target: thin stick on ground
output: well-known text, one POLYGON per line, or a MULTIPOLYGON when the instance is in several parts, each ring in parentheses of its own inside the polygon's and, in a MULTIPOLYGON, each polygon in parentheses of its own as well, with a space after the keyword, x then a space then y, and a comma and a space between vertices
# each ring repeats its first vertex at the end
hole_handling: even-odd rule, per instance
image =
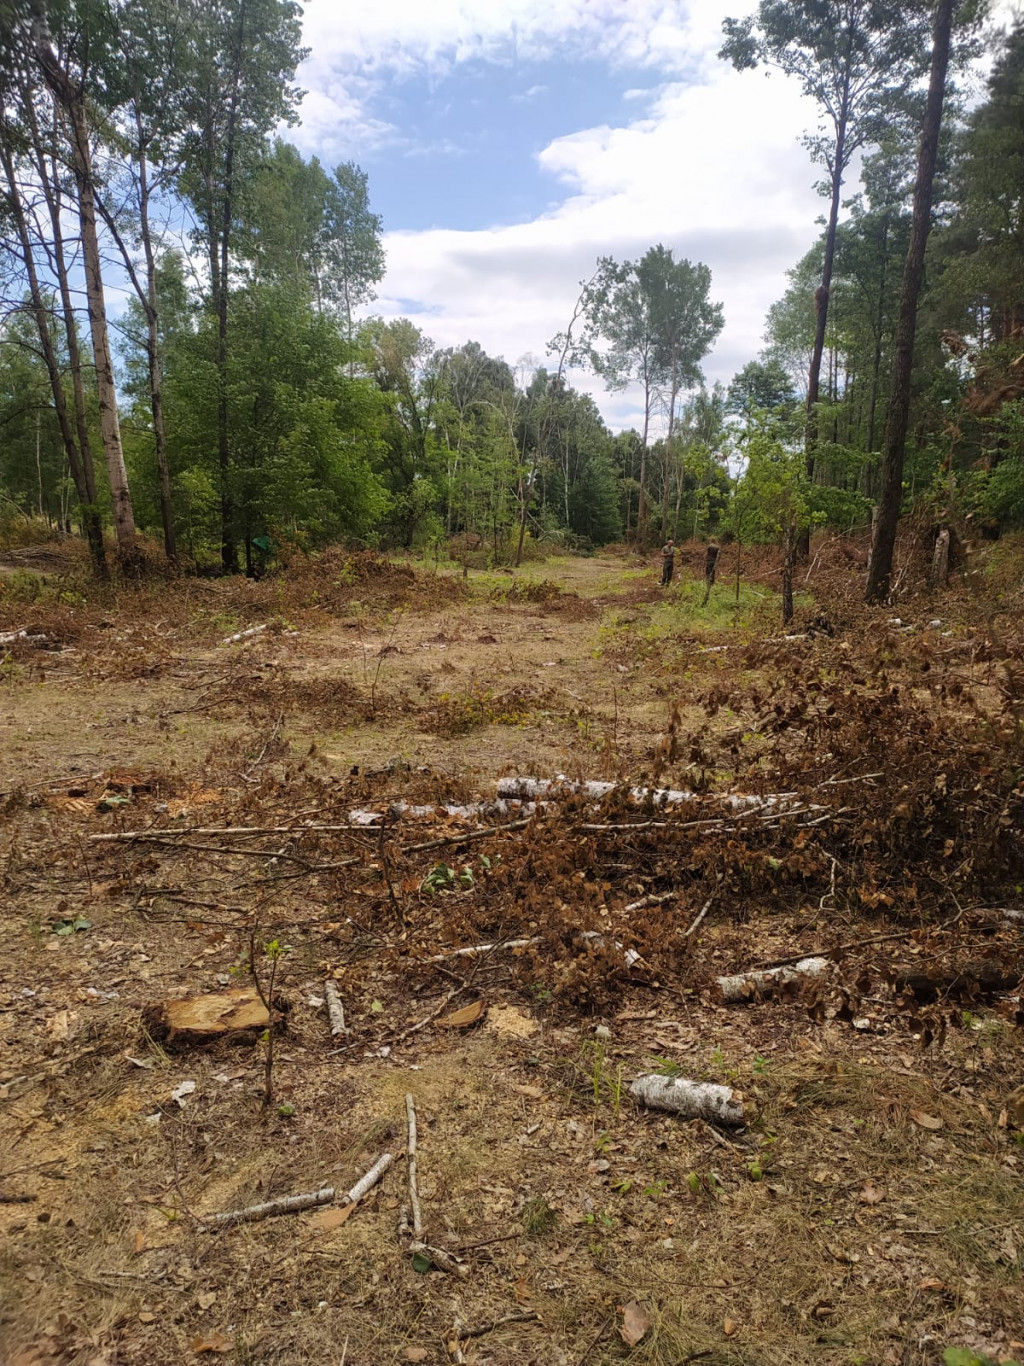
POLYGON ((537 1321, 539 1317, 538 1311, 532 1310, 527 1311, 516 1311, 486 1322, 476 1325, 458 1327, 458 1337, 461 1342, 471 1338, 483 1336, 502 1326, 513 1323, 537 1321))
POLYGON ((697 916, 684 933, 684 938, 691 936, 698 928, 705 918, 712 905, 718 890, 717 885, 705 902, 702 908, 697 916))
POLYGON ((315 1191, 283 1197, 234 1210, 205 1216, 200 1221, 210 1232, 242 1223, 256 1222, 270 1217, 301 1212, 333 1201, 336 1193, 334 1186, 324 1186, 315 1191))
POLYGON ((408 1092, 405 1098, 407 1117, 408 1134, 407 1143, 407 1159, 409 1194, 409 1203, 412 1219, 412 1231, 414 1239, 418 1242, 422 1241, 423 1233, 422 1216, 418 1188, 417 1163, 417 1121, 414 1097, 408 1092))

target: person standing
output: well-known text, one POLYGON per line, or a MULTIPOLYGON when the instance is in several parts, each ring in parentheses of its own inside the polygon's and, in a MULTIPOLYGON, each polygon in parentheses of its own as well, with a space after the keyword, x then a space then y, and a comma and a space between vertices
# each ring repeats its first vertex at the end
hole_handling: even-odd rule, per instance
POLYGON ((661 549, 662 562, 661 586, 665 587, 670 585, 673 577, 675 552, 674 540, 670 538, 661 549))
POLYGON ((715 582, 717 566, 720 548, 716 540, 712 537, 707 546, 706 551, 704 572, 705 590, 702 606, 706 606, 710 596, 711 588, 715 582))

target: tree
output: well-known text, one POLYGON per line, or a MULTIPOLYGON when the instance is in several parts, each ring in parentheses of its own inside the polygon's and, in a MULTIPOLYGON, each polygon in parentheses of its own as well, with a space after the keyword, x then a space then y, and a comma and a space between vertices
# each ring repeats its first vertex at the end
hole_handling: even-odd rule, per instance
POLYGON ((735 375, 728 388, 725 405, 727 411, 738 416, 750 416, 755 409, 771 412, 787 411, 796 401, 793 383, 785 368, 779 360, 769 357, 762 360, 750 361, 735 375))
MULTIPOLYGON (((658 243, 635 262, 617 263, 610 258, 599 259, 597 272, 583 288, 579 310, 585 322, 581 333, 575 341, 567 333, 562 350, 570 364, 585 359, 614 391, 635 382, 642 388, 644 417, 639 449, 640 461, 636 534, 642 541, 648 520, 647 451, 653 413, 663 390, 671 428, 679 393, 702 382, 700 364, 724 326, 722 306, 710 300, 711 271, 705 264, 674 260, 672 251, 658 243)), ((558 348, 561 339, 555 338, 550 348, 558 348)))
POLYGON ((76 188, 88 312, 99 403, 100 424, 111 497, 119 561, 126 567, 135 567, 138 555, 133 508, 123 453, 104 292, 101 255, 97 223, 96 188, 88 110, 93 72, 90 59, 92 28, 100 26, 96 15, 86 11, 82 30, 60 52, 54 44, 44 0, 34 0, 30 19, 32 52, 48 86, 62 122, 76 188))
POLYGON ((918 299, 923 278, 926 243, 931 224, 932 198, 956 0, 939 0, 935 8, 930 79, 921 139, 909 244, 903 275, 893 365, 893 373, 885 432, 879 510, 869 559, 866 595, 867 602, 881 602, 888 598, 896 533, 901 508, 903 465, 910 406, 910 387, 916 329, 918 299))
POLYGON ((182 170, 177 182, 196 216, 195 240, 205 251, 208 263, 210 308, 217 320, 215 363, 219 387, 217 437, 221 508, 221 558, 225 572, 236 572, 238 528, 231 493, 231 445, 228 421, 229 304, 236 231, 242 212, 248 176, 262 152, 265 135, 282 122, 295 121, 299 93, 291 82, 301 56, 299 6, 288 0, 185 0, 190 6, 194 71, 183 102, 188 128, 182 144, 182 170))
POLYGON ((743 20, 726 19, 724 29, 727 40, 720 53, 740 71, 766 64, 797 78, 804 93, 814 99, 822 113, 818 130, 804 139, 814 161, 825 168, 827 178, 822 187, 830 201, 821 263, 820 282, 814 295, 815 327, 807 378, 805 452, 809 479, 814 476, 818 430, 817 410, 843 181, 855 152, 880 140, 887 125, 901 112, 922 65, 927 14, 923 0, 899 4, 881 0, 761 0, 756 13, 743 20))

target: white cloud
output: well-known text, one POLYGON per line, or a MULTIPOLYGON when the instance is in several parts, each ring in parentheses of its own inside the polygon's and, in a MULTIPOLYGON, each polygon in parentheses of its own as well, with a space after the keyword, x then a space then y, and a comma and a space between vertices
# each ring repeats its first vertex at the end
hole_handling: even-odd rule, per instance
MULTIPOLYGON (((441 345, 455 345, 471 338, 511 361, 528 351, 542 357, 546 341, 569 320, 580 279, 590 274, 597 256, 636 257, 658 240, 713 269, 712 297, 723 300, 727 327, 706 367, 710 378, 725 381, 760 349, 765 312, 785 286, 785 272, 812 242, 821 202, 812 189, 813 174, 797 135, 813 113, 789 83, 734 73, 722 65, 701 85, 670 84, 661 89, 645 116, 625 126, 587 129, 552 142, 540 154, 540 163, 570 191, 563 203, 530 222, 475 231, 436 230, 387 234, 388 272, 374 311, 397 317, 416 299, 429 311, 418 322, 441 345)), ((617 426, 637 420, 634 397, 605 395, 595 383, 587 382, 609 420, 617 426)))
MULTIPOLYGON (((309 151, 325 141, 337 147, 353 129, 370 142, 403 141, 404 133, 372 118, 373 95, 383 75, 447 74, 468 58, 501 62, 566 55, 604 59, 610 68, 646 66, 665 80, 658 92, 627 91, 636 116, 620 126, 584 127, 547 145, 538 162, 551 177, 553 207, 532 221, 467 232, 444 229, 387 234, 388 272, 373 310, 388 317, 410 312, 440 346, 472 339, 512 362, 525 353, 543 357, 546 340, 567 323, 581 278, 591 274, 596 256, 634 257, 659 241, 713 269, 712 297, 723 300, 727 327, 706 366, 709 379, 726 380, 760 349, 765 312, 785 288, 785 272, 813 242, 824 203, 812 189, 817 175, 798 139, 817 119, 816 109, 783 77, 733 71, 717 59, 723 17, 753 9, 753 0, 397 0, 354 7, 314 0, 306 14, 305 39, 313 52, 300 77, 308 90, 301 141, 309 151)), ((635 395, 605 395, 593 381, 585 382, 614 426, 636 421, 635 395)))

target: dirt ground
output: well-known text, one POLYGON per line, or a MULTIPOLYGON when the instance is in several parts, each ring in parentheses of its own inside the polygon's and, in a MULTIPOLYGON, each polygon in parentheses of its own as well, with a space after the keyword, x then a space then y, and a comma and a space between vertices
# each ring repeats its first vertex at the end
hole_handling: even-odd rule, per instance
POLYGON ((58 558, 35 577, 18 565, 0 590, 0 648, 0 867, 7 966, 0 992, 0 1232, 3 1242, 0 1359, 8 1366, 150 1366, 210 1359, 279 1366, 438 1362, 748 1366, 936 1366, 954 1344, 1008 1361, 1024 1355, 1024 1108, 1019 1021, 1023 867, 1013 864, 1019 807, 981 747, 963 761, 979 812, 964 836, 938 803, 897 841, 879 814, 893 783, 873 770, 921 752, 922 794, 962 781, 941 747, 984 712, 987 742, 1012 755, 1020 640, 999 636, 995 605, 982 626, 963 589, 869 621, 835 587, 851 574, 837 558, 829 583, 807 576, 794 642, 782 640, 772 562, 752 556, 737 598, 729 566, 704 610, 692 551, 672 589, 657 587, 657 567, 620 554, 542 561, 509 575, 329 554, 260 582, 178 580, 136 588, 94 590, 58 558), (253 984, 282 1012, 279 1028, 201 1045, 162 1032, 156 1005, 253 984), (600 805, 566 796, 539 811, 494 808, 495 782, 504 775, 614 780, 692 790, 677 812, 614 796, 600 805), (633 1077, 653 1070, 726 1084, 744 1098, 747 1123, 727 1128, 642 1108, 628 1093, 633 1077), (387 1151, 393 1167, 342 1223, 314 1209, 224 1229, 203 1222, 212 1214, 332 1185, 342 1195, 387 1151), (883 742, 858 766, 824 703, 841 684, 863 724, 896 693, 919 730, 889 757, 883 742), (721 1005, 714 978, 818 951, 830 958, 824 987, 721 1005), (440 1253, 415 1257, 398 1231, 406 1187, 406 1093, 415 1097, 424 1241, 440 1253), (716 793, 780 791, 800 793, 738 822, 716 793), (970 842, 991 825, 1009 850, 986 884, 970 842), (337 984, 349 1032, 330 1036, 324 982, 337 984), (991 991, 963 966, 981 954, 1003 974, 991 991), (906 985, 918 968, 935 990, 906 985))

